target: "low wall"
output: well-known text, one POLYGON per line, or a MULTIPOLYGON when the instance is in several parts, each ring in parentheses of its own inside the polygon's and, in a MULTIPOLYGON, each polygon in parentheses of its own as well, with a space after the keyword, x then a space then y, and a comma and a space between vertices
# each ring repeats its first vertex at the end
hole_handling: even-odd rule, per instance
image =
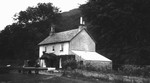
POLYGON ((86 60, 82 63, 84 63, 84 65, 88 65, 88 64, 92 66, 101 70, 102 68, 102 70, 105 69, 112 69, 112 62, 106 61, 98 61, 90 60, 86 60))

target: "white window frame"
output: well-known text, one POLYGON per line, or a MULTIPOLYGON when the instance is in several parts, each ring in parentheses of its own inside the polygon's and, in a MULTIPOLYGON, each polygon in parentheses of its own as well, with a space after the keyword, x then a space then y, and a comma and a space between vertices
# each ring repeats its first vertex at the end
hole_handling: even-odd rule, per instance
POLYGON ((52 46, 52 50, 54 53, 55 49, 55 46, 52 46))
POLYGON ((60 44, 60 50, 61 52, 64 51, 64 44, 60 44))
POLYGON ((47 46, 45 46, 45 52, 47 52, 47 46))

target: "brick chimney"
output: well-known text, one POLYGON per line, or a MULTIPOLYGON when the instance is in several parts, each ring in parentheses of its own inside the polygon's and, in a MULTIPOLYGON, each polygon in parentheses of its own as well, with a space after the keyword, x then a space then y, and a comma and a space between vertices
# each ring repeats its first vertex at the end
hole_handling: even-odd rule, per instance
POLYGON ((51 25, 51 30, 49 35, 51 36, 55 34, 55 25, 51 25))
POLYGON ((85 21, 83 21, 83 17, 80 17, 80 24, 78 29, 79 29, 80 32, 82 29, 86 29, 87 27, 85 25, 85 21))

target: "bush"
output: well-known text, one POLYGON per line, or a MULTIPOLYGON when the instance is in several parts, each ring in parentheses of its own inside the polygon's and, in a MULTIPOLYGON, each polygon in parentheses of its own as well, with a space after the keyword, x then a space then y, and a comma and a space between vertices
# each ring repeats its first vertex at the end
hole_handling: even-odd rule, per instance
POLYGON ((150 76, 150 67, 147 66, 143 67, 138 66, 134 65, 123 65, 121 70, 123 74, 127 75, 140 76, 146 76, 144 77, 149 76, 150 76))
POLYGON ((63 67, 63 69, 76 69, 77 68, 77 64, 76 60, 72 59, 69 59, 67 60, 62 63, 63 67))

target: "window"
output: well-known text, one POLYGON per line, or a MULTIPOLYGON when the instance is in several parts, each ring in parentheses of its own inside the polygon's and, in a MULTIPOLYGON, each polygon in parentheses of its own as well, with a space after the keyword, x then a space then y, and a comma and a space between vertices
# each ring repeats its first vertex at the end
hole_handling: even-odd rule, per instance
POLYGON ((47 52, 47 47, 45 45, 45 52, 47 52))
POLYGON ((52 51, 55 51, 55 49, 53 45, 52 47, 52 51))
POLYGON ((63 51, 63 46, 65 45, 61 44, 60 47, 60 51, 63 51))

